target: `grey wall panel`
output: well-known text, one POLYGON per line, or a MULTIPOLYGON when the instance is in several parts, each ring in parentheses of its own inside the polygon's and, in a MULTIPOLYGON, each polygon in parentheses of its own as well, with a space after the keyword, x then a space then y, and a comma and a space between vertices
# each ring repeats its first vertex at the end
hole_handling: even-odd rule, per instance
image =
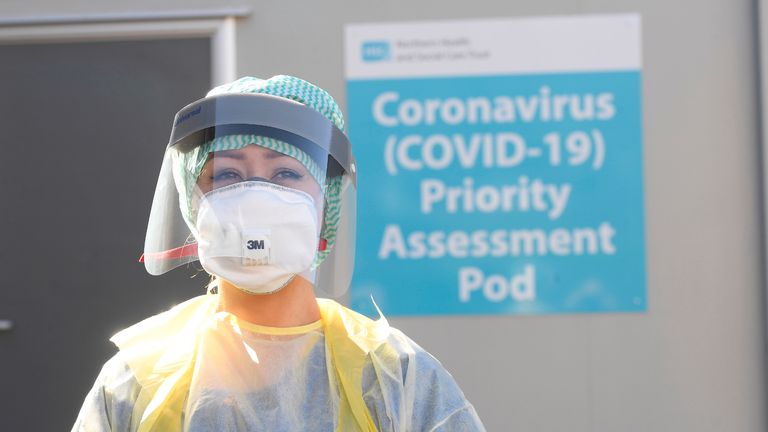
MULTIPOLYGON (((639 12, 643 18, 643 82, 648 289, 649 309, 647 314, 514 317, 416 318, 389 320, 434 353, 451 370, 491 430, 568 431, 765 431, 765 376, 760 207, 756 64, 753 2, 745 0, 617 1, 533 1, 417 2, 398 0, 382 3, 331 1, 319 2, 252 1, 227 4, 253 6, 253 16, 238 22, 238 73, 265 76, 290 72, 323 86, 343 102, 345 93, 342 44, 344 23, 587 13, 639 12)), ((64 5, 48 0, 35 3, 0 3, 0 14, 12 15, 122 11, 219 6, 217 1, 124 1, 105 4, 75 0, 64 5)))

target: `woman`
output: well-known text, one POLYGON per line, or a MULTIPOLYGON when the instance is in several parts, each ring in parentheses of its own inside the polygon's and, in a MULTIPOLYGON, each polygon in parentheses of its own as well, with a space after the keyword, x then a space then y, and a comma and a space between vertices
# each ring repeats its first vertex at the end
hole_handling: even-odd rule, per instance
POLYGON ((484 429, 474 409, 439 362, 383 319, 372 321, 329 300, 315 298, 315 289, 336 296, 348 287, 353 260, 355 167, 340 108, 324 90, 294 77, 278 76, 265 80, 247 77, 213 89, 206 97, 184 108, 177 114, 155 194, 146 239, 144 261, 149 272, 157 275, 197 259, 214 280, 208 294, 195 298, 118 333, 112 339, 120 351, 106 363, 84 403, 73 431, 225 431, 475 431, 484 429))

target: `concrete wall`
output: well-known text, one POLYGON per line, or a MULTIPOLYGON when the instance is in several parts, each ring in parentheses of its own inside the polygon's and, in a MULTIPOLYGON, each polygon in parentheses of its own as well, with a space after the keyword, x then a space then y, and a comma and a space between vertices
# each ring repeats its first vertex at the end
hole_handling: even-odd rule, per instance
MULTIPOLYGON (((342 42, 344 23, 361 22, 625 12, 639 12, 643 19, 643 76, 647 260, 649 311, 645 314, 617 314, 560 316, 394 319, 390 320, 436 355, 453 373, 491 431, 761 431, 766 429, 762 237, 755 5, 747 0, 616 1, 602 0, 543 0, 453 2, 398 0, 379 2, 245 0, 228 6, 252 6, 251 17, 238 21, 238 73, 262 76, 288 72, 314 82, 345 101, 342 42)), ((1 17, 223 7, 216 1, 144 0, 104 2, 70 1, 65 4, 49 0, 0 2, 1 17)))

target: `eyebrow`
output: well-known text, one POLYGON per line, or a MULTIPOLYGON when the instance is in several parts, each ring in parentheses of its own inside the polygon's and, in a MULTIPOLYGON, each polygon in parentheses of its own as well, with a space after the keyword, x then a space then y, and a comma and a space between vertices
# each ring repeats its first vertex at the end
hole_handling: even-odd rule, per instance
POLYGON ((273 150, 270 150, 270 151, 266 156, 267 159, 274 159, 284 157, 291 157, 289 156, 284 154, 273 150))

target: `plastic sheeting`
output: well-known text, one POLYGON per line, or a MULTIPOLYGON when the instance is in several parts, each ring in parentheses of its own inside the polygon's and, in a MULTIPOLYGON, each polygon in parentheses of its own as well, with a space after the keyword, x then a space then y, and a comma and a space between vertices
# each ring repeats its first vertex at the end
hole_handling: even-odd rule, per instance
POLYGON ((104 431, 174 430, 197 431, 243 430, 254 431, 329 431, 368 430, 391 431, 480 431, 485 430, 475 411, 450 375, 437 360, 399 331, 388 326, 386 320, 372 321, 331 301, 319 300, 322 320, 305 326, 288 328, 275 328, 255 325, 241 320, 229 313, 216 311, 217 295, 208 295, 196 298, 123 331, 112 339, 122 350, 106 363, 85 401, 73 431, 104 431))

